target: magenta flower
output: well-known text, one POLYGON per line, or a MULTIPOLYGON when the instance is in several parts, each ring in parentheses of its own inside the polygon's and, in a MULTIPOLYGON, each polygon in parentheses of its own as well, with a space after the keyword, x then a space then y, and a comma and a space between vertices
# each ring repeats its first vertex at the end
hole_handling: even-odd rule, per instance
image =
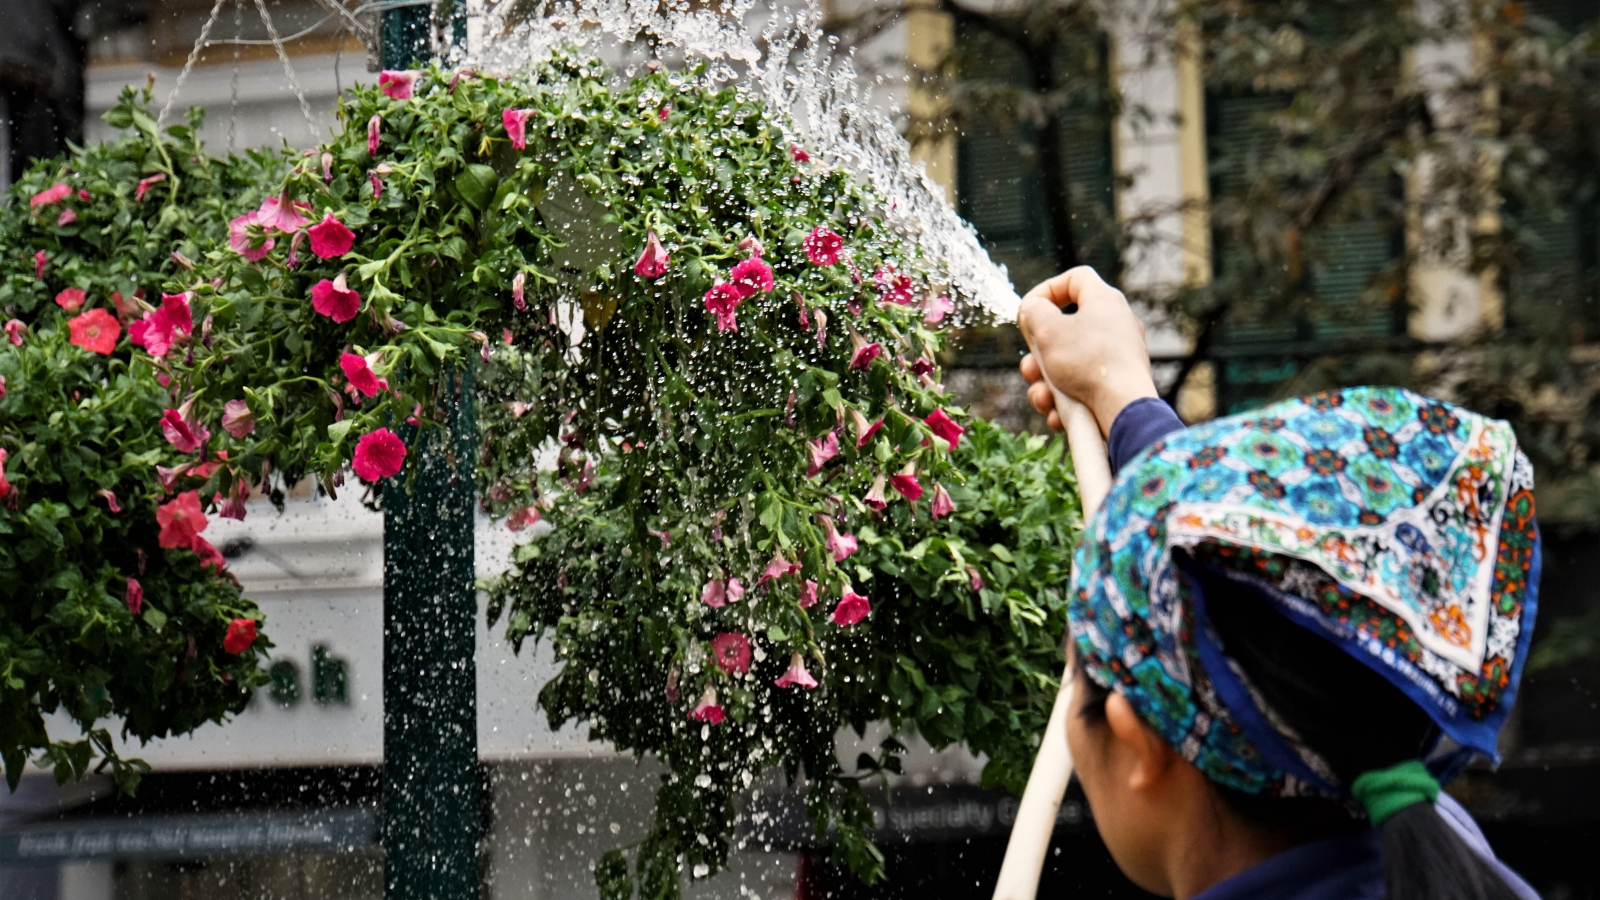
POLYGON ((926 375, 931 375, 935 370, 935 364, 924 355, 919 357, 910 364, 910 369, 914 375, 920 377, 926 375))
POLYGON ((825 547, 832 556, 835 562, 841 562, 858 550, 858 540, 854 535, 838 532, 831 516, 819 516, 820 520, 823 526, 825 534, 825 547))
POLYGON ((348 288, 345 275, 341 273, 332 281, 323 278, 311 288, 312 307, 316 312, 329 317, 339 324, 353 320, 360 311, 361 299, 359 293, 348 288))
POLYGON ((368 397, 372 397, 389 388, 386 380, 377 376, 373 368, 381 359, 381 354, 375 353, 364 357, 353 353, 344 352, 340 357, 340 365, 351 387, 357 394, 368 397))
POLYGON ((728 674, 741 674, 749 671, 752 653, 748 637, 741 633, 724 632, 714 637, 710 644, 714 660, 720 669, 728 674))
POLYGON ((367 123, 367 148, 369 155, 376 155, 380 147, 382 118, 380 114, 374 114, 367 123))
POLYGON ((908 462, 902 470, 889 478, 890 485, 909 501, 915 501, 923 495, 924 489, 917 480, 915 462, 908 462))
POLYGON ((379 81, 380 90, 388 97, 394 100, 409 100, 413 97, 415 83, 422 73, 418 71, 400 70, 384 70, 380 72, 379 81))
POLYGON ((829 618, 836 624, 846 627, 859 623, 871 613, 870 603, 865 596, 854 593, 848 584, 843 589, 842 598, 829 618))
POLYGON ((669 105, 665 105, 659 111, 658 116, 660 121, 665 122, 671 113, 673 108, 669 105))
POLYGON ((278 196, 267 197, 256 212, 258 224, 265 230, 277 230, 290 235, 306 226, 310 221, 301 211, 310 212, 310 205, 302 201, 291 201, 286 190, 278 196))
POLYGON ((743 296, 749 296, 755 293, 772 291, 775 285, 772 269, 759 255, 754 255, 734 266, 730 273, 730 281, 742 289, 743 296))
POLYGON ((704 300, 706 309, 715 316, 717 331, 738 330, 734 312, 745 296, 734 284, 718 281, 705 295, 704 300))
POLYGON ((86 189, 80 189, 78 192, 78 199, 84 202, 89 202, 92 198, 91 193, 86 189))
POLYGON ((938 324, 950 313, 954 311, 954 303, 947 295, 940 295, 929 297, 924 303, 924 322, 928 324, 938 324))
POLYGON ((144 602, 144 591, 140 582, 133 578, 127 578, 126 582, 125 601, 130 614, 137 616, 141 614, 144 602))
POLYGON ((688 714, 689 719, 710 724, 718 724, 724 721, 726 717, 726 713, 723 707, 718 705, 716 692, 713 687, 708 686, 698 703, 688 714))
POLYGON ((229 222, 229 244, 231 248, 249 261, 255 262, 264 258, 275 245, 275 241, 260 225, 259 212, 253 211, 236 217, 229 222))
POLYGON ((704 586, 701 595, 702 602, 713 608, 722 608, 727 602, 725 582, 721 579, 709 579, 704 586))
POLYGON ((872 439, 884 425, 884 420, 880 419, 870 422, 858 411, 852 408, 851 414, 856 435, 856 449, 860 449, 872 439))
POLYGON ((814 580, 807 579, 804 583, 800 592, 799 605, 802 609, 811 607, 818 602, 818 583, 814 580))
POLYGON ((49 258, 45 251, 39 249, 34 256, 36 278, 41 279, 43 278, 48 264, 49 258))
POLYGON ((130 343, 143 347, 153 356, 158 358, 165 357, 178 338, 192 333, 193 326, 192 313, 188 304, 188 293, 163 294, 161 307, 145 313, 141 320, 129 324, 130 343))
POLYGON ((803 164, 810 161, 809 154, 797 144, 792 144, 788 150, 792 158, 796 163, 803 164))
POLYGON ((808 689, 815 689, 819 684, 810 674, 806 668, 803 655, 796 651, 791 657, 791 662, 787 671, 774 682, 778 688, 787 688, 796 686, 808 689))
POLYGON ((935 521, 954 512, 955 508, 951 497, 941 484, 936 484, 931 503, 931 516, 935 521))
POLYGON ((242 439, 254 432, 256 425, 256 420, 246 401, 242 399, 235 399, 224 403, 221 425, 226 432, 238 439, 242 439))
POLYGON ((758 578, 757 584, 758 588, 769 582, 790 574, 801 572, 800 564, 790 562, 778 551, 758 578))
POLYGON ((824 466, 827 462, 837 455, 839 448, 838 435, 836 431, 830 431, 826 436, 808 441, 809 461, 807 472, 808 477, 815 476, 824 466))
POLYGON ((884 351, 879 342, 868 342, 850 325, 850 332, 853 348, 849 369, 865 368, 884 351))
POLYGON ((78 216, 76 212, 69 208, 62 211, 59 215, 57 221, 57 227, 65 227, 78 221, 78 216))
POLYGON ((527 506, 512 511, 507 518, 507 526, 510 531, 517 532, 542 520, 542 515, 538 508, 533 506, 527 506))
POLYGON ((379 428, 360 437, 355 449, 352 467, 357 476, 368 482, 375 482, 398 473, 402 467, 408 450, 401 439, 387 428, 379 428))
POLYGON ((164 410, 161 421, 161 429, 164 436, 180 453, 199 453, 210 438, 210 431, 194 418, 191 399, 178 408, 164 410))
POLYGON ((885 477, 880 473, 875 479, 873 485, 863 499, 863 503, 875 511, 882 511, 887 505, 885 494, 885 477))
POLYGON ((936 437, 940 438, 947 442, 952 449, 958 444, 965 429, 957 423, 942 409, 937 409, 924 419, 936 437))
POLYGON ((727 602, 732 603, 740 602, 739 601, 747 590, 739 578, 730 578, 727 583, 726 592, 727 602))
POLYGON ((55 301, 64 311, 73 312, 82 307, 86 299, 86 292, 78 288, 68 288, 59 292, 55 297, 55 301))
POLYGON ((660 242, 656 233, 651 229, 647 234, 646 244, 634 267, 634 271, 639 277, 649 280, 659 278, 667 272, 670 259, 669 253, 660 242))
POLYGON ((343 256, 352 248, 355 234, 340 221, 329 210, 320 222, 307 230, 312 252, 321 259, 328 259, 343 256))
POLYGON ((843 245, 842 237, 826 227, 818 226, 811 231, 802 242, 808 260, 813 264, 819 266, 831 266, 838 263, 843 245))
POLYGON ((526 149, 526 120, 536 111, 529 109, 507 109, 502 112, 502 122, 514 149, 521 150, 526 149))
POLYGON ((5 498, 12 492, 12 486, 6 476, 4 468, 8 452, 5 448, 0 447, 0 500, 5 498))
POLYGON ((33 195, 30 200, 30 209, 36 209, 42 206, 54 205, 62 202, 73 195, 73 190, 66 183, 57 183, 51 187, 33 195))
POLYGON ((373 201, 380 200, 383 189, 383 180, 378 172, 375 170, 369 173, 369 178, 373 201))

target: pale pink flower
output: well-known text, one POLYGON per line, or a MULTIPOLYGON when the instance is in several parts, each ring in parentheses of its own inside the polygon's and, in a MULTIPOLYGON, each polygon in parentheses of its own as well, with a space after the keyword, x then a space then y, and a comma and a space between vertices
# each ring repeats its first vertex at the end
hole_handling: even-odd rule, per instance
POLYGON ((853 535, 837 531, 832 516, 819 516, 820 520, 823 526, 825 534, 825 547, 832 556, 835 562, 841 562, 857 551, 859 545, 857 538, 853 535))
MULTIPOLYGON (((193 262, 186 257, 181 251, 173 250, 168 256, 174 264, 187 271, 193 271, 195 267, 193 262)), ((216 281, 220 284, 220 278, 216 281)), ((219 286, 215 283, 214 286, 219 286)))
POLYGON ((229 243, 231 248, 248 260, 254 262, 263 259, 275 245, 275 239, 266 233, 266 230, 260 227, 259 211, 253 211, 234 218, 230 221, 229 232, 229 243))
POLYGON ((381 362, 381 353, 375 353, 365 356, 347 352, 341 354, 339 362, 351 389, 361 396, 372 397, 389 388, 387 380, 379 377, 374 370, 374 366, 381 362))
POLYGON ((121 512, 122 508, 118 499, 115 493, 108 489, 100 489, 96 491, 97 495, 106 501, 109 513, 116 514, 121 512))
POLYGON ((256 425, 256 420, 246 401, 242 399, 234 399, 224 403, 221 425, 226 432, 238 439, 242 439, 254 432, 256 425))
POLYGON ((312 252, 321 259, 328 259, 343 256, 352 248, 355 234, 329 211, 321 221, 307 230, 312 252))
POLYGON ((787 688, 796 686, 808 689, 813 689, 817 687, 818 683, 807 670, 802 653, 796 652, 791 655, 791 662, 787 671, 775 681, 775 685, 780 688, 787 688))
POLYGON ((635 273, 641 278, 652 280, 660 277, 667 272, 670 256, 653 230, 648 230, 646 244, 634 267, 635 273))
POLYGON ((722 608, 727 602, 725 582, 721 579, 709 579, 704 586, 701 595, 702 602, 713 608, 722 608))
POLYGON ((886 508, 887 504, 885 494, 886 478, 880 473, 875 479, 872 486, 863 499, 863 503, 873 510, 880 511, 886 508))
POLYGON ((752 653, 748 637, 742 633, 726 632, 714 637, 710 643, 714 661, 722 671, 728 674, 741 674, 749 671, 752 653))
POLYGON ((932 325, 939 324, 950 313, 954 311, 954 303, 948 296, 940 294, 927 299, 924 304, 924 323, 932 325))
POLYGON ((380 147, 382 118, 380 114, 374 114, 367 123, 367 148, 369 155, 376 155, 380 147))
POLYGON ((807 579, 804 583, 801 590, 799 600, 799 606, 802 608, 808 608, 816 604, 818 600, 818 583, 814 580, 807 579))
POLYGON ((889 478, 890 485, 899 493, 911 502, 918 499, 924 494, 924 489, 917 480, 915 462, 907 462, 901 471, 889 478))
POLYGON ((831 621, 840 626, 848 627, 858 623, 867 617, 871 611, 870 603, 865 596, 854 593, 848 584, 843 588, 842 598, 830 617, 831 621))
POLYGON ((151 187, 166 180, 167 176, 163 173, 158 173, 142 179, 136 184, 135 193, 135 198, 136 202, 141 202, 151 187))
POLYGON ((511 141, 512 147, 517 150, 522 150, 526 148, 526 120, 536 111, 529 109, 507 109, 502 111, 502 123, 511 141))
POLYGON ((57 183, 51 187, 37 193, 30 198, 30 208, 34 209, 63 202, 73 194, 73 190, 66 183, 57 183))
MULTIPOLYGON (((647 528, 645 532, 661 541, 662 549, 669 547, 671 542, 671 536, 670 532, 651 528, 647 528)), ((626 452, 627 445, 625 441, 623 446, 626 452)))
POLYGON ((808 477, 814 476, 822 470, 826 463, 837 455, 839 450, 838 435, 836 431, 830 431, 826 436, 808 441, 809 461, 807 472, 808 477))
POLYGON ((526 273, 520 270, 514 277, 512 283, 512 297, 515 308, 519 311, 526 311, 526 306, 525 295, 526 273))
POLYGON ((64 227, 78 222, 78 216, 76 212, 70 208, 62 210, 57 219, 57 227, 64 227))
POLYGON ((290 235, 306 226, 310 221, 301 211, 310 212, 310 205, 302 201, 291 201, 286 189, 281 195, 267 197, 256 212, 258 224, 265 230, 277 230, 290 235))
POLYGON ((982 578, 978 570, 974 567, 969 566, 965 569, 969 577, 969 585, 972 591, 976 592, 980 591, 985 587, 985 583, 982 578))
POLYGON ((13 318, 7 321, 4 326, 4 330, 10 343, 16 346, 22 345, 23 341, 23 336, 28 330, 26 325, 18 319, 13 318))
POLYGON ((842 237, 826 227, 818 226, 811 231, 802 242, 804 251, 809 261, 816 266, 831 266, 838 263, 843 244, 842 237))
POLYGON ((769 582, 790 574, 801 572, 800 564, 790 562, 778 551, 758 578, 757 584, 758 588, 769 582))
POLYGON ((718 281, 704 296, 705 309, 715 316, 716 327, 718 332, 738 329, 735 313, 744 296, 736 286, 730 283, 718 281))
POLYGON ((954 512, 955 508, 951 497, 941 484, 936 484, 931 501, 931 516, 935 521, 954 512))
POLYGON ((161 421, 161 429, 164 436, 180 453, 195 453, 200 452, 211 436, 209 430, 193 416, 193 402, 191 398, 178 408, 164 410, 161 421))
POLYGON ((966 429, 957 423, 942 409, 937 409, 923 420, 937 437, 947 442, 952 449, 958 444, 966 429))
POLYGON ((868 342, 850 325, 850 334, 853 348, 849 369, 865 368, 884 351, 879 342, 868 342))
POLYGON ((422 73, 414 70, 382 70, 379 77, 379 84, 382 91, 388 98, 395 100, 409 100, 413 97, 415 83, 422 73))
POLYGON ((698 703, 688 714, 689 719, 710 724, 718 724, 724 721, 726 717, 726 713, 723 707, 718 705, 716 692, 713 687, 708 686, 698 703))
POLYGON ((816 338, 819 349, 824 348, 826 340, 826 334, 827 316, 824 310, 819 308, 815 311, 814 316, 816 323, 816 338))
POLYGON ((884 425, 884 419, 869 422, 867 418, 852 407, 851 414, 856 435, 856 448, 860 449, 868 443, 884 425))
POLYGON ((726 592, 727 602, 731 603, 735 603, 739 601, 747 590, 739 578, 730 578, 727 583, 726 592))
POLYGON ((329 152, 324 151, 321 155, 321 164, 325 183, 331 183, 333 176, 333 172, 332 168, 334 159, 333 155, 329 152))
POLYGON ((312 307, 316 312, 329 317, 339 323, 349 322, 359 313, 361 302, 359 293, 348 288, 345 275, 341 272, 334 280, 322 279, 311 288, 312 307))

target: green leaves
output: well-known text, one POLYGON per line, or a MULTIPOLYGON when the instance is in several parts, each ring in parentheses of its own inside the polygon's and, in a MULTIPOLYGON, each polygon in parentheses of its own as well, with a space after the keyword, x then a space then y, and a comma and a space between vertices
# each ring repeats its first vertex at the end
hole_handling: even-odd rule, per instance
POLYGON ((453 186, 465 202, 474 209, 480 211, 487 209, 499 182, 499 177, 491 166, 481 164, 469 164, 454 179, 453 186))

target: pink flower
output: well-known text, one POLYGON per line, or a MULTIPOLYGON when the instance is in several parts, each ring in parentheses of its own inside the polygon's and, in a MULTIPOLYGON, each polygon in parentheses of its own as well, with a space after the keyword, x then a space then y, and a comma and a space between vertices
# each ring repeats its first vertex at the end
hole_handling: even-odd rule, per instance
POLYGON ((160 358, 167 355, 178 336, 192 334, 193 322, 187 293, 174 294, 163 294, 161 306, 155 310, 145 313, 142 319, 131 324, 129 328, 130 341, 135 345, 143 347, 153 356, 160 358))
POLYGON ((86 292, 78 288, 67 288, 59 292, 54 298, 56 303, 65 311, 74 312, 82 306, 86 299, 86 292))
POLYGON ((842 237, 826 227, 818 226, 812 230, 802 242, 808 260, 813 264, 819 266, 831 266, 838 263, 843 244, 842 237))
POLYGON ((502 122, 514 149, 521 150, 526 149, 526 120, 536 111, 529 109, 507 109, 502 112, 502 122))
POLYGON ((808 477, 815 476, 824 466, 827 462, 837 455, 839 448, 838 435, 836 431, 830 431, 826 436, 808 441, 809 461, 807 472, 808 477))
POLYGON ((191 549, 209 523, 201 508, 198 492, 191 490, 180 494, 172 500, 158 507, 157 519, 160 529, 157 541, 161 547, 167 549, 191 549))
POLYGON ((325 183, 330 183, 333 179, 333 167, 334 158, 331 153, 326 151, 321 154, 321 161, 323 176, 325 183))
POLYGON ((0 376, 0 399, 3 399, 6 395, 6 382, 4 376, 0 376))
POLYGON ((106 501, 109 513, 116 514, 121 513, 122 509, 119 501, 114 492, 108 489, 100 489, 95 492, 106 501))
POLYGON ((80 189, 78 192, 79 201, 88 202, 92 199, 91 193, 86 189, 80 189))
POLYGON ((876 477, 872 486, 867 494, 863 499, 863 503, 875 511, 882 511, 888 505, 885 496, 885 477, 880 473, 876 477))
POLYGON ((669 105, 665 105, 660 109, 658 114, 659 120, 663 122, 667 120, 672 111, 672 107, 669 105))
POLYGON ((936 437, 940 438, 947 442, 952 449, 958 444, 965 429, 957 423, 942 409, 937 409, 924 419, 936 437))
POLYGON ((891 269, 880 269, 874 276, 881 298, 887 302, 903 306, 909 306, 914 302, 912 281, 910 277, 903 274, 897 274, 891 269))
POLYGON ((268 235, 260 225, 259 212, 253 211, 236 217, 230 221, 229 232, 229 244, 231 248, 249 261, 255 262, 264 258, 275 245, 275 239, 268 235))
POLYGON ((800 593, 799 606, 804 609, 815 605, 818 600, 818 583, 814 580, 807 579, 804 583, 800 593))
POLYGON ((514 510, 507 518, 507 526, 510 531, 517 532, 542 520, 542 515, 536 507, 530 506, 514 510))
POLYGON ((18 319, 13 318, 7 321, 3 327, 11 344, 19 347, 23 342, 23 336, 27 331, 26 325, 18 319))
POLYGON ((851 325, 850 332, 853 348, 849 369, 865 368, 884 351, 879 342, 867 342, 851 325))
MULTIPOLYGON (((650 535, 657 538, 661 543, 662 549, 669 547, 671 542, 671 534, 667 531, 648 528, 645 531, 650 535)), ((626 448, 626 441, 623 446, 626 448)))
POLYGON ((704 300, 706 309, 715 316, 718 333, 729 330, 738 331, 735 312, 745 295, 733 284, 719 281, 705 295, 704 300))
POLYGON ((210 568, 219 574, 226 565, 226 561, 217 548, 204 538, 197 536, 190 548, 200 559, 200 566, 202 570, 210 568))
POLYGON ((969 566, 965 569, 969 577, 969 585, 972 591, 977 592, 981 590, 986 586, 980 574, 976 568, 969 566))
POLYGON ((954 311, 954 302, 947 296, 942 294, 927 299, 924 304, 924 322, 931 325, 940 323, 948 314, 954 311))
POLYGON ((6 476, 4 468, 8 452, 5 448, 0 447, 0 499, 7 497, 12 491, 12 486, 6 476))
POLYGON ((191 399, 178 408, 164 410, 161 421, 161 429, 165 437, 180 453, 198 453, 211 437, 209 430, 193 416, 193 400, 191 399))
POLYGON ((711 644, 712 655, 718 667, 728 674, 741 674, 749 671, 752 653, 749 639, 743 633, 721 633, 712 639, 711 644))
POLYGON ((572 486, 575 493, 582 494, 586 489, 594 481, 595 465, 593 459, 587 459, 579 476, 572 486))
POLYGON ((72 196, 74 190, 64 183, 57 183, 51 187, 33 195, 30 201, 30 209, 36 209, 40 207, 60 203, 72 196))
POLYGON ((78 216, 76 212, 70 208, 62 210, 57 219, 57 227, 64 227, 78 222, 78 216))
POLYGON ((381 359, 381 354, 375 353, 365 357, 352 353, 341 353, 339 363, 352 389, 362 396, 372 397, 389 388, 387 381, 377 376, 373 368, 381 359))
POLYGON ((513 277, 512 288, 512 297, 515 308, 519 311, 526 311, 526 306, 525 295, 526 273, 520 271, 513 277))
POLYGON ((380 147, 382 118, 380 114, 374 114, 367 123, 367 148, 369 155, 376 155, 380 147))
POLYGON ((103 355, 110 355, 114 350, 121 333, 121 326, 117 319, 104 309, 95 308, 69 320, 70 343, 89 351, 103 355))
POLYGON ((924 355, 917 358, 910 366, 912 373, 916 376, 920 377, 926 375, 931 375, 935 370, 935 364, 924 355))
POLYGON ((835 562, 841 562, 857 551, 859 545, 856 537, 850 534, 844 534, 837 531, 832 516, 820 516, 820 520, 823 525, 825 534, 825 547, 832 556, 835 562))
POLYGON ((307 230, 312 252, 321 259, 328 259, 342 256, 351 250, 355 234, 329 211, 320 222, 307 230))
POLYGON ((790 574, 801 572, 801 564, 789 562, 779 550, 774 556, 758 578, 757 584, 758 588, 767 583, 790 574))
POLYGON ((717 703, 716 689, 708 686, 695 708, 688 715, 689 719, 710 724, 718 724, 724 721, 726 717, 725 709, 717 703))
POLYGON ((406 446, 400 438, 387 428, 379 428, 360 437, 355 449, 352 467, 357 476, 368 482, 375 482, 394 475, 400 471, 407 453, 406 446))
POLYGON ((167 176, 163 173, 158 173, 142 179, 136 184, 135 193, 135 198, 136 202, 141 202, 152 186, 165 181, 167 176))
POLYGON ((224 403, 221 426, 227 433, 238 439, 242 439, 254 432, 256 425, 256 420, 246 401, 242 399, 234 399, 224 403))
POLYGON ((372 197, 374 201, 380 200, 383 188, 383 182, 379 173, 375 170, 369 174, 369 178, 372 192, 372 197))
POLYGON ((787 671, 774 682, 777 687, 784 688, 797 686, 809 689, 814 689, 819 685, 806 669, 803 654, 796 652, 791 655, 791 662, 787 671))
POLYGON ((236 482, 235 486, 240 490, 236 493, 224 498, 220 493, 214 496, 214 502, 217 507, 217 513, 220 517, 233 519, 241 521, 246 518, 247 510, 245 502, 248 497, 248 488, 244 486, 242 482, 236 482))
POLYGON ((258 624, 254 619, 244 618, 238 618, 231 621, 228 626, 224 637, 223 646, 225 652, 235 655, 243 654, 256 640, 258 636, 258 624))
POLYGON ((754 255, 735 265, 730 273, 730 282, 742 289, 743 296, 749 296, 755 293, 772 291, 775 285, 772 269, 759 255, 754 255))
POLYGON ((340 273, 334 280, 322 279, 311 288, 312 307, 316 312, 329 317, 341 324, 353 320, 360 311, 361 298, 358 292, 349 289, 344 274, 340 273))
POLYGON ((731 603, 735 603, 739 601, 745 593, 746 589, 739 578, 730 578, 727 583, 726 592, 727 602, 731 603))
POLYGON ((660 277, 667 272, 670 256, 659 240, 655 232, 651 229, 647 234, 646 244, 634 267, 635 273, 641 278, 652 280, 660 277))
POLYGON ((824 310, 819 308, 815 311, 814 316, 816 323, 816 337, 819 350, 824 348, 826 340, 826 332, 827 316, 824 310))
POLYGON ((704 586, 701 595, 702 602, 713 608, 721 608, 726 605, 726 585, 722 579, 709 579, 704 586))
POLYGON ((810 161, 809 154, 797 144, 792 144, 788 150, 792 158, 796 163, 803 164, 810 161))
POLYGON ((126 582, 125 597, 127 607, 131 615, 137 616, 141 614, 144 601, 144 592, 141 584, 135 578, 127 578, 126 582))
POLYGON ((291 201, 286 189, 281 195, 265 198, 256 214, 258 222, 264 230, 277 230, 290 235, 306 226, 310 220, 300 212, 310 210, 310 205, 302 201, 291 201))
POLYGON ((856 449, 860 449, 872 439, 884 425, 884 420, 880 419, 870 422, 858 411, 853 408, 851 410, 856 438, 856 449))
POLYGON ((914 462, 908 462, 902 470, 889 478, 890 485, 899 493, 910 501, 915 501, 923 495, 924 489, 917 480, 916 473, 916 466, 914 462))
POLYGON ((46 270, 49 258, 43 249, 35 252, 34 258, 36 274, 36 278, 42 279, 46 270))
POLYGON ((847 627, 858 623, 868 616, 871 610, 870 604, 867 597, 854 593, 848 584, 843 589, 841 600, 829 618, 836 624, 847 627))
POLYGON ((408 100, 412 98, 415 84, 422 72, 407 70, 382 70, 379 77, 379 84, 382 91, 388 98, 395 100, 408 100))
POLYGON ((941 484, 936 484, 931 503, 931 517, 936 520, 952 513, 955 509, 953 502, 948 493, 941 484))

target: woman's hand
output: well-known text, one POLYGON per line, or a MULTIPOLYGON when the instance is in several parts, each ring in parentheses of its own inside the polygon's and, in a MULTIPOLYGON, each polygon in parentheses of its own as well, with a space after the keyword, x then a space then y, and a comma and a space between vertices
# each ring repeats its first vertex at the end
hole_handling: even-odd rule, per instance
MULTIPOLYGON (((1091 409, 1103 435, 1107 435, 1118 413, 1129 403, 1143 397, 1158 397, 1150 366, 1143 323, 1132 310, 1122 292, 1105 283, 1091 267, 1081 265, 1037 285, 1024 297, 1017 320, 1031 347, 1036 348, 1052 385, 1091 409)), ((1027 397, 1035 409, 1047 417, 1049 427, 1058 431, 1063 429, 1050 389, 1041 376, 1040 360, 1030 353, 1020 363, 1021 374, 1030 384, 1027 397)))

